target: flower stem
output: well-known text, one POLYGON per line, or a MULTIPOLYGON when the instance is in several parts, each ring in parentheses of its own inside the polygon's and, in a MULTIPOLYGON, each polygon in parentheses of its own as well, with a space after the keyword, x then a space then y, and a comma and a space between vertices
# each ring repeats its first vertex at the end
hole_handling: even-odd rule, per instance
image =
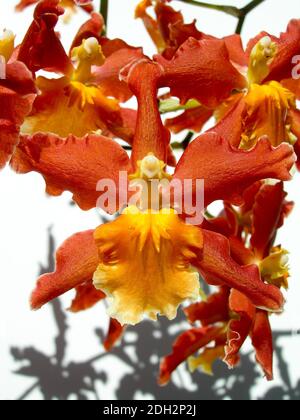
POLYGON ((104 34, 108 33, 107 32, 108 16, 109 0, 100 0, 100 13, 103 17, 105 23, 104 34))
POLYGON ((234 31, 238 34, 241 34, 247 15, 254 9, 266 0, 253 0, 240 10, 240 15, 236 29, 236 31, 234 31))
POLYGON ((189 4, 209 9, 220 11, 235 17, 239 17, 240 9, 234 6, 223 5, 219 5, 211 4, 203 2, 196 0, 178 0, 180 1, 189 4))
POLYGON ((246 18, 246 15, 239 17, 238 23, 236 27, 235 33, 237 34, 241 34, 246 18))
POLYGON ((250 12, 255 8, 265 1, 266 0, 252 0, 250 3, 243 8, 241 9, 246 16, 249 12, 250 12))
POLYGON ((236 17, 238 19, 238 23, 236 29, 236 33, 239 34, 241 33, 247 16, 250 12, 266 0, 253 0, 245 6, 243 8, 239 8, 234 6, 214 4, 212 4, 196 0, 179 0, 181 2, 201 7, 214 10, 220 11, 232 16, 236 17))

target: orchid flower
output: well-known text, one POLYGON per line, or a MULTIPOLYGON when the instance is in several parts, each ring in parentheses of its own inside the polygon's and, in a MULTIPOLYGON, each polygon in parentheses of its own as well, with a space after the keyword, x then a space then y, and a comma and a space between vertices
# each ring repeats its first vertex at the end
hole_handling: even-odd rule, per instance
POLYGON ((32 75, 23 63, 17 60, 13 57, 15 36, 10 30, 4 30, 0 37, 0 129, 0 168, 1 170, 10 159, 19 140, 19 134, 20 128, 26 116, 31 110, 32 104, 36 95, 36 89, 32 75))
MULTIPOLYGON (((250 336, 256 353, 257 362, 261 365, 268 380, 273 379, 273 351, 272 334, 268 312, 256 308, 247 297, 235 289, 222 286, 217 293, 212 294, 206 301, 193 304, 185 308, 185 313, 189 321, 194 324, 193 328, 180 335, 174 344, 172 353, 162 359, 159 379, 161 384, 165 384, 170 380, 172 372, 183 362, 187 360, 192 371, 198 368, 208 374, 212 374, 214 362, 219 359, 223 360, 231 369, 239 363, 239 352, 248 336, 250 336), (196 327, 197 322, 202 325, 196 327)), ((205 222, 205 227, 226 235, 229 239, 232 258, 241 265, 257 264, 259 268, 263 281, 281 287, 287 288, 287 279, 289 275, 287 252, 278 246, 274 247, 275 234, 282 225, 285 217, 289 214, 293 204, 286 201, 282 182, 273 185, 260 182, 254 184, 244 192, 244 203, 238 214, 229 204, 219 217, 205 222)))
MULTIPOLYGON (((119 204, 121 214, 115 221, 102 225, 94 231, 80 233, 67 240, 58 251, 56 271, 40 278, 31 298, 32 307, 36 309, 63 293, 93 280, 94 286, 106 295, 110 303, 109 315, 123 324, 136 324, 146 316, 155 320, 158 314, 173 319, 176 315, 177 307, 186 300, 198 300, 200 295, 199 271, 208 284, 223 285, 235 289, 244 294, 254 306, 272 312, 282 311, 283 297, 278 288, 262 281, 257 264, 242 266, 231 257, 229 240, 220 234, 186 223, 185 217, 180 217, 172 206, 167 208, 160 206, 157 212, 152 209, 151 199, 148 207, 119 204)), ((130 183, 142 178, 147 186, 156 180, 171 179, 165 168, 168 154, 170 132, 162 125, 157 102, 157 91, 163 76, 161 65, 142 59, 128 66, 121 72, 138 101, 138 115, 131 157, 116 143, 110 139, 99 135, 88 135, 83 138, 71 136, 65 139, 53 134, 38 134, 23 137, 12 160, 12 166, 17 172, 24 173, 35 171, 41 173, 46 181, 48 194, 58 195, 67 190, 72 192, 74 199, 83 210, 94 208, 99 197, 96 187, 99 180, 108 178, 116 184, 118 190, 127 190, 128 184, 119 184, 119 172, 124 171, 130 174, 130 183)), ((199 137, 188 147, 176 167, 172 178, 181 181, 188 179, 192 180, 192 193, 196 193, 196 179, 204 179, 205 207, 216 200, 226 200, 234 204, 241 203, 244 190, 259 180, 271 178, 282 180, 290 179, 289 171, 294 163, 293 149, 286 143, 274 149, 266 139, 261 139, 251 151, 233 149, 227 139, 212 131, 199 137)))
POLYGON ((179 11, 175 11, 172 7, 167 4, 170 0, 142 0, 137 6, 135 14, 136 18, 142 19, 146 29, 154 43, 159 53, 160 53, 167 58, 171 58, 182 44, 190 37, 198 39, 211 39, 212 37, 201 32, 196 28, 196 20, 189 24, 185 24, 183 14, 179 11), (155 20, 147 11, 147 9, 153 6, 156 18, 155 20))
MULTIPOLYGON (((222 122, 223 117, 229 114, 227 130, 231 130, 233 124, 240 134, 234 146, 246 149, 253 147, 261 136, 267 135, 273 147, 285 141, 295 146, 295 152, 299 154, 300 116, 296 101, 299 97, 299 77, 295 73, 297 69, 295 60, 299 55, 300 20, 292 20, 289 24, 286 32, 281 34, 279 38, 263 32, 249 42, 244 52, 240 35, 234 35, 220 39, 203 34, 195 27, 195 23, 185 25, 181 13, 175 11, 162 0, 154 2, 157 15, 156 25, 163 35, 167 33, 168 45, 173 45, 173 49, 160 49, 160 53, 155 60, 165 69, 163 84, 171 87, 171 95, 180 98, 182 108, 187 110, 180 115, 166 121, 166 126, 176 133, 187 128, 200 132, 205 123, 214 115, 224 129, 222 122), (235 83, 226 85, 227 77, 234 76, 235 83), (232 67, 237 73, 233 76, 232 67)), ((152 1, 144 1, 138 7, 139 15, 147 20, 146 8, 152 5, 152 1)))
POLYGON ((141 49, 129 47, 126 43, 120 40, 110 40, 102 36, 103 22, 101 15, 92 12, 91 17, 79 30, 72 44, 69 56, 65 51, 55 31, 55 26, 59 17, 65 10, 59 6, 59 0, 43 0, 37 6, 34 13, 34 20, 19 48, 18 59, 26 64, 29 69, 35 74, 40 70, 57 73, 64 76, 57 78, 50 78, 43 76, 37 76, 36 84, 40 92, 33 105, 32 112, 25 120, 21 130, 22 134, 45 133, 54 133, 66 138, 69 134, 80 136, 99 131, 107 135, 115 135, 130 142, 133 136, 136 116, 135 111, 120 107, 120 103, 128 100, 132 95, 125 83, 118 79, 119 70, 131 61, 142 56, 141 49))

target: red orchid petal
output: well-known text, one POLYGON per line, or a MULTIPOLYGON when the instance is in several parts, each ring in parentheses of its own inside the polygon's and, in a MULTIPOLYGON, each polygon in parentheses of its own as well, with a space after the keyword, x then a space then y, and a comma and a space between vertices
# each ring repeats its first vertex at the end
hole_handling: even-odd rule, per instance
POLYGON ((134 136, 136 124, 137 116, 137 111, 132 109, 124 108, 120 108, 118 114, 118 118, 114 121, 107 119, 106 124, 108 129, 113 136, 125 140, 128 144, 132 144, 134 136))
POLYGON ((225 355, 224 362, 231 368, 235 367, 239 362, 240 359, 238 354, 241 348, 248 336, 251 330, 255 317, 256 312, 255 308, 246 296, 236 290, 232 290, 229 301, 230 309, 234 312, 239 315, 239 320, 231 320, 229 324, 228 331, 227 343, 225 347, 225 355))
POLYGON ((281 220, 279 224, 279 227, 283 226, 284 220, 285 218, 289 217, 293 210, 295 206, 295 204, 293 201, 289 201, 285 200, 284 202, 283 209, 281 217, 281 220))
POLYGON ((204 33, 199 31, 196 26, 196 20, 195 20, 189 24, 185 24, 179 21, 170 25, 169 30, 170 43, 174 47, 170 47, 165 50, 163 54, 164 57, 170 59, 181 45, 185 42, 190 38, 193 38, 197 40, 212 39, 216 39, 209 35, 204 34, 204 33))
POLYGON ((296 162, 298 170, 300 170, 300 141, 299 139, 295 145, 294 144, 294 148, 297 158, 297 162, 296 162))
POLYGON ((157 1, 159 2, 156 2, 155 11, 157 18, 158 25, 161 33, 162 33, 164 39, 167 43, 170 39, 170 26, 175 24, 179 22, 182 23, 184 22, 183 16, 181 12, 177 11, 176 11, 170 6, 161 1, 157 1))
POLYGON ((223 327, 205 327, 201 328, 197 328, 191 329, 185 332, 178 337, 173 346, 173 350, 171 354, 163 358, 161 362, 160 368, 159 381, 160 385, 165 385, 169 382, 172 372, 183 362, 190 356, 194 354, 198 350, 204 347, 211 342, 216 340, 217 337, 222 333, 223 327))
POLYGON ((175 53, 180 46, 191 37, 197 40, 210 39, 214 39, 214 37, 205 34, 197 29, 196 24, 196 20, 189 24, 185 24, 182 12, 174 10, 171 6, 166 5, 165 0, 160 0, 156 2, 155 11, 157 18, 157 23, 159 31, 165 43, 166 48, 163 52, 163 56, 168 59, 172 58, 175 53))
POLYGON ((24 63, 18 61, 9 62, 6 66, 6 79, 1 81, 1 85, 13 90, 21 95, 32 94, 37 94, 37 89, 31 73, 27 68, 24 63))
POLYGON ((39 309, 48 302, 54 299, 68 291, 82 284, 91 280, 99 262, 98 253, 93 236, 94 232, 93 230, 78 233, 66 240, 58 250, 56 256, 56 272, 42 275, 38 280, 36 287, 31 296, 31 305, 33 309, 39 309))
POLYGON ((180 115, 176 117, 172 118, 166 120, 165 126, 169 129, 174 133, 178 133, 186 129, 192 130, 196 132, 200 132, 205 124, 213 115, 213 111, 205 107, 201 106, 193 109, 187 110, 180 115))
POLYGON ((256 360, 262 367, 266 376, 269 381, 273 380, 273 345, 272 332, 271 328, 268 314, 264 311, 257 311, 253 328, 251 336, 253 345, 256 351, 256 360))
POLYGON ((47 186, 47 192, 51 195, 60 195, 63 191, 67 190, 72 192, 74 201, 84 210, 88 210, 95 207, 99 194, 96 190, 98 181, 105 178, 112 180, 118 187, 119 179, 119 171, 125 171, 129 172, 131 168, 128 156, 121 146, 112 140, 99 135, 88 135, 83 138, 78 138, 73 136, 63 139, 57 136, 49 134, 38 134, 31 136, 23 136, 12 160, 12 166, 15 171, 19 173, 27 173, 31 171, 35 171, 41 174, 45 179, 47 186))
MULTIPOLYGON (((19 130, 17 126, 10 121, 5 119, 0 118, 0 169, 2 169, 10 159, 19 140, 19 130)), ((0 97, 0 103, 1 101, 1 95, 0 97)))
POLYGON ((236 213, 229 204, 225 203, 224 206, 224 211, 217 217, 210 219, 205 219, 201 226, 201 228, 221 234, 226 237, 229 237, 233 235, 237 235, 239 227, 238 222, 237 215, 236 213))
POLYGON ((262 282, 257 265, 241 266, 234 261, 230 254, 230 245, 228 239, 216 233, 203 230, 204 244, 202 258, 193 263, 199 270, 208 283, 214 283, 226 285, 227 287, 235 289, 246 295, 256 307, 267 309, 271 311, 281 311, 284 302, 283 297, 279 289, 272 285, 267 285, 262 282))
POLYGON ((0 85, 0 119, 9 121, 14 124, 18 126, 22 124, 25 116, 30 112, 33 100, 34 100, 35 96, 30 94, 28 95, 22 96, 12 90, 0 85))
POLYGON ((229 289, 225 287, 221 287, 219 292, 211 295, 206 302, 198 302, 187 307, 184 311, 190 323, 194 323, 197 321, 201 321, 202 326, 207 326, 219 322, 227 321, 229 316, 228 297, 229 299, 229 289))
POLYGON ((294 146, 294 150, 296 154, 297 158, 297 166, 300 171, 300 111, 298 110, 289 110, 289 116, 291 124, 291 129, 293 133, 297 136, 298 140, 294 146))
POLYGON ((135 165, 138 160, 142 160, 147 154, 152 153, 159 159, 166 162, 167 158, 167 154, 170 138, 170 132, 163 126, 158 108, 157 99, 157 81, 161 73, 160 68, 157 64, 142 60, 133 65, 128 67, 128 72, 127 79, 130 87, 137 98, 138 102, 138 112, 136 128, 133 144, 132 160, 135 165))
POLYGON ((248 151, 237 150, 232 147, 227 140, 214 133, 207 133, 200 136, 189 145, 176 167, 175 174, 175 178, 182 180, 194 180, 193 188, 196 189, 195 180, 204 180, 205 207, 216 200, 226 200, 236 204, 241 204, 241 195, 244 190, 255 182, 261 179, 273 178, 281 180, 289 180, 291 177, 288 171, 292 168, 295 159, 292 147, 287 144, 283 144, 274 149, 266 138, 260 140, 252 150, 248 151))
POLYGON ((263 181, 258 181, 245 190, 243 194, 243 204, 241 207, 241 213, 244 214, 250 211, 252 211, 252 209, 255 203, 255 200, 256 196, 263 184, 263 181))
POLYGON ((178 50, 172 59, 168 61, 164 57, 156 55, 155 59, 164 71, 160 79, 160 86, 165 87, 170 87, 172 96, 178 96, 183 104, 189 99, 195 98, 202 104, 208 107, 214 108, 226 99, 234 89, 242 89, 245 85, 245 79, 233 66, 230 61, 229 55, 224 41, 220 40, 204 40, 198 41, 190 37, 178 50))
POLYGON ((245 111, 245 107, 244 94, 237 94, 233 105, 224 116, 220 119, 219 123, 209 130, 210 132, 214 132, 218 134, 227 140, 233 147, 238 148, 241 142, 242 136, 244 130, 243 123, 243 115, 245 111))
POLYGON ((80 28, 77 33, 72 43, 72 45, 70 49, 70 55, 73 49, 74 48, 80 46, 82 43, 82 41, 92 37, 96 38, 99 41, 105 25, 102 15, 98 13, 94 12, 93 12, 90 19, 85 22, 80 28))
POLYGON ((30 112, 35 95, 31 95, 21 96, 14 91, 0 85, 0 169, 4 167, 12 155, 19 140, 19 129, 24 120, 25 116, 30 112))
POLYGON ((237 64, 242 67, 247 66, 248 62, 246 54, 243 47, 241 36, 237 34, 234 34, 223 38, 229 53, 230 59, 233 63, 237 64))
POLYGON ((86 282, 76 287, 76 295, 71 304, 70 311, 76 313, 90 308, 100 301, 106 298, 105 294, 99 290, 96 289, 91 281, 90 282, 86 282))
POLYGON ((127 65, 136 60, 144 58, 141 48, 123 48, 116 51, 106 58, 105 63, 99 67, 93 67, 93 74, 90 83, 100 86, 103 93, 107 96, 112 96, 118 99, 122 102, 125 102, 131 98, 133 94, 126 83, 119 78, 120 71, 127 65))
POLYGON ((239 264, 243 266, 253 264, 255 260, 255 256, 252 251, 247 248, 246 248, 244 243, 240 238, 233 236, 232 235, 229 239, 230 247, 230 252, 233 259, 239 264))
MULTIPOLYGON (((117 137, 119 137, 126 141, 129 145, 133 144, 134 135, 136 126, 137 116, 137 112, 138 111, 126 108, 120 108, 120 112, 122 123, 117 126, 111 126, 108 122, 108 127, 112 133, 117 137)), ((177 162, 175 154, 174 154, 171 146, 168 147, 167 154, 167 164, 171 167, 175 167, 177 162)))
POLYGON ((260 260, 268 256, 278 229, 281 219, 283 209, 284 201, 286 194, 284 191, 283 183, 278 183, 275 185, 263 185, 256 196, 255 203, 253 209, 253 232, 251 238, 251 245, 256 255, 260 260))
POLYGON ((270 72, 266 80, 275 80, 279 81, 291 78, 292 72, 295 65, 293 61, 293 57, 300 54, 300 20, 293 19, 289 23, 286 32, 282 33, 279 39, 276 40, 278 46, 278 50, 274 59, 270 66, 270 72))
POLYGON ((153 18, 147 11, 148 7, 152 6, 151 0, 141 0, 137 6, 135 12, 135 17, 141 19, 142 19, 144 25, 150 37, 159 51, 163 51, 166 46, 165 41, 163 35, 160 30, 159 26, 158 21, 153 18))
POLYGON ((59 6, 59 0, 42 0, 36 7, 34 14, 34 20, 26 34, 24 39, 19 49, 18 56, 18 60, 23 62, 31 71, 36 72, 41 69, 53 72, 67 74, 72 71, 73 67, 54 29, 58 21, 59 16, 64 13, 64 9, 59 6))
POLYGON ((113 39, 109 39, 105 37, 101 37, 100 40, 100 44, 102 48, 103 53, 106 58, 110 57, 113 54, 121 50, 126 49, 124 50, 138 49, 138 47, 133 47, 128 44, 123 40, 118 38, 113 39))
POLYGON ((106 351, 110 351, 115 345, 117 342, 122 336, 126 327, 121 325, 116 319, 110 318, 110 320, 108 332, 105 340, 103 344, 104 347, 106 351))

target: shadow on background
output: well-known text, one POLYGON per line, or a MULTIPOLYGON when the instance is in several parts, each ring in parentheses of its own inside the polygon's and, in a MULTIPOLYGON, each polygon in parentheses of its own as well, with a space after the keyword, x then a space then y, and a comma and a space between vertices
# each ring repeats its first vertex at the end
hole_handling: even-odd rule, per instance
MULTIPOLYGON (((55 343, 55 355, 44 354, 34 347, 20 348, 11 348, 11 353, 15 361, 21 365, 16 374, 33 378, 34 382, 32 386, 24 391, 18 400, 30 399, 31 393, 38 389, 45 400, 57 399, 62 400, 73 398, 81 400, 94 399, 100 400, 102 396, 97 393, 96 382, 100 381, 104 384, 110 380, 106 373, 96 368, 95 363, 109 355, 116 357, 126 365, 132 369, 133 373, 125 374, 119 384, 116 394, 117 399, 124 400, 134 400, 138 391, 144 394, 150 394, 154 399, 185 400, 220 400, 224 399, 241 400, 251 400, 251 390, 262 376, 252 358, 252 353, 241 356, 241 366, 231 372, 222 362, 214 364, 214 376, 208 376, 198 372, 190 376, 190 386, 186 386, 185 379, 180 377, 180 370, 176 374, 177 382, 173 381, 166 387, 158 387, 157 380, 159 359, 170 352, 174 340, 184 328, 182 315, 172 323, 163 319, 156 323, 146 321, 133 329, 128 328, 123 338, 122 346, 117 347, 109 353, 102 353, 82 363, 65 363, 64 361, 68 345, 66 335, 68 327, 66 314, 59 300, 54 300, 51 304, 58 333, 54 339, 55 343)), ((294 388, 290 376, 287 362, 283 356, 283 349, 278 343, 280 338, 292 336, 291 330, 274 333, 274 344, 282 386, 274 386, 265 395, 261 396, 260 400, 300 400, 300 379, 294 388)), ((47 267, 40 266, 40 274, 54 270, 54 260, 55 240, 49 227, 48 260, 47 267)), ((98 329, 94 332, 102 342, 104 334, 102 330, 98 329)))

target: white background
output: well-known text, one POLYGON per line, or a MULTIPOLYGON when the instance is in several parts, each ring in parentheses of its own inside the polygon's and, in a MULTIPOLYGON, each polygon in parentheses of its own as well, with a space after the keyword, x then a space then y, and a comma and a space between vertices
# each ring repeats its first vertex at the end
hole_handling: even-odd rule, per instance
MULTIPOLYGON (((10 346, 26 347, 32 345, 49 354, 53 351, 53 336, 56 332, 52 319, 51 309, 47 307, 38 312, 30 312, 28 304, 28 297, 34 285, 39 268, 38 263, 46 263, 47 226, 51 225, 58 244, 75 232, 95 227, 99 222, 99 216, 93 211, 84 213, 75 207, 69 207, 70 194, 66 193, 61 198, 49 198, 44 195, 44 180, 37 174, 18 176, 7 168, 0 175, 0 280, 1 284, 0 305, 0 399, 15 399, 33 380, 15 375, 13 371, 16 367, 9 353, 10 346)), ((279 240, 290 252, 291 274, 290 289, 287 295, 286 311, 283 315, 272 317, 272 323, 275 329, 290 329, 296 331, 300 330, 299 302, 300 298, 300 254, 299 245, 300 193, 300 176, 296 175, 292 182, 287 185, 290 199, 296 201, 296 208, 279 235, 279 240)), ((67 332, 70 343, 69 358, 75 361, 80 361, 99 353, 99 342, 91 332, 97 325, 106 325, 107 319, 103 305, 98 305, 93 310, 69 317, 68 321, 72 328, 67 332)), ((279 35, 280 30, 284 30, 289 20, 300 15, 299 0, 267 0, 248 17, 243 32, 244 41, 263 30, 279 35)), ((147 54, 153 54, 155 50, 141 23, 133 19, 134 9, 139 0, 110 0, 111 5, 108 26, 108 36, 122 38, 130 44, 137 46, 143 45, 147 54)), ((198 18, 198 27, 205 32, 221 37, 234 31, 236 20, 227 15, 190 6, 174 1, 174 6, 184 9, 187 22, 198 18)), ((6 28, 15 32, 19 42, 31 21, 32 8, 21 14, 13 13, 16 1, 0 0, 0 30, 6 28)), ((290 372, 294 381, 300 377, 300 337, 295 334, 292 338, 282 340, 285 347, 285 355, 290 363, 290 372)), ((68 46, 80 23, 87 16, 80 12, 68 26, 59 25, 63 39, 68 46)), ((114 389, 119 374, 115 374, 109 386, 104 387, 99 384, 102 398, 114 398, 114 389)), ((253 398, 257 398, 269 385, 262 379, 253 392, 253 398)), ((227 0, 224 4, 243 6, 247 2, 227 0)), ((64 297, 64 302, 67 308, 72 297, 72 293, 64 297)), ((114 372, 118 372, 113 360, 105 366, 108 370, 113 366, 114 372)), ((31 393, 31 398, 41 399, 39 392, 31 393)))

